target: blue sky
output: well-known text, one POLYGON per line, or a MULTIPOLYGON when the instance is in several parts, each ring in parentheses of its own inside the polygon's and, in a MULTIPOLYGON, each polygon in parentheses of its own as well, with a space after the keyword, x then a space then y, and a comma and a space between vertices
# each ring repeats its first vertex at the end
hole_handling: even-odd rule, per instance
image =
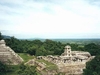
POLYGON ((100 38, 100 0, 0 0, 0 29, 1 33, 5 35, 14 36, 17 38, 100 38))

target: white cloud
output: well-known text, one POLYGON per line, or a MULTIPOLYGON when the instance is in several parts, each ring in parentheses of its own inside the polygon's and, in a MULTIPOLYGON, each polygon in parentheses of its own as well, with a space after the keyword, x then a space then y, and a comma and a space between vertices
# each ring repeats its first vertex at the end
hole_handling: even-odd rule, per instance
POLYGON ((1 11, 0 12, 1 15, 0 19, 3 19, 9 22, 7 25, 3 24, 0 26, 0 30, 3 30, 12 31, 8 33, 5 32, 5 34, 8 34, 13 35, 18 38, 23 36, 26 37, 31 37, 48 38, 64 38, 69 37, 69 38, 74 36, 75 37, 94 37, 94 35, 92 34, 100 33, 100 29, 99 31, 100 25, 99 27, 100 21, 99 23, 100 17, 100 8, 94 5, 90 5, 87 1, 83 0, 64 0, 61 2, 56 2, 56 0, 55 1, 55 3, 53 3, 53 0, 50 1, 52 2, 48 2, 42 1, 44 2, 28 1, 23 1, 17 0, 13 1, 11 0, 9 2, 5 0, 2 2, 6 2, 10 3, 15 4, 22 6, 15 9, 13 6, 13 8, 3 5, 5 6, 0 5, 0 10, 3 10, 1 11), (89 34, 90 35, 85 35, 85 34, 89 34), (12 11, 12 15, 11 13, 12 11))

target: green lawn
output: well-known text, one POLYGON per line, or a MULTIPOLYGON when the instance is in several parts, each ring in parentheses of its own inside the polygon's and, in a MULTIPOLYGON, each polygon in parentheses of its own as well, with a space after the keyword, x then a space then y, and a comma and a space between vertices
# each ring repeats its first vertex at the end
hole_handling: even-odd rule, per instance
POLYGON ((34 58, 36 56, 32 56, 26 53, 18 53, 19 56, 23 58, 24 62, 30 61, 29 60, 34 58))

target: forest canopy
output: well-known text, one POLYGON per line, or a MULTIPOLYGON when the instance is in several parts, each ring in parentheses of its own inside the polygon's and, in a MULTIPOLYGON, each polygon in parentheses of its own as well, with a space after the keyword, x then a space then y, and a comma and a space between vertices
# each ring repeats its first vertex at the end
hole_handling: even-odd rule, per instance
MULTIPOLYGON (((93 60, 86 63, 86 69, 84 69, 84 73, 82 74, 87 75, 100 75, 100 71, 99 73, 100 67, 100 46, 99 44, 91 43, 80 46, 78 45, 80 44, 67 43, 63 43, 55 41, 48 39, 44 40, 46 41, 37 40, 39 39, 33 40, 21 40, 14 37, 7 38, 3 38, 5 37, 1 35, 3 34, 0 33, 0 40, 4 39, 6 43, 6 45, 11 47, 16 53, 27 53, 31 55, 39 56, 54 55, 61 55, 62 52, 63 54, 64 48, 66 45, 70 45, 72 48, 72 50, 79 51, 86 51, 91 52, 89 53, 93 56, 96 56, 93 60)), ((17 69, 20 69, 16 71, 16 67, 14 66, 10 67, 12 66, 8 66, 0 62, 1 68, 0 75, 5 75, 7 73, 11 72, 15 72, 20 75, 27 75, 28 72, 29 75, 36 74, 34 75, 39 75, 37 71, 36 72, 36 67, 34 66, 30 67, 32 66, 26 66, 22 64, 18 66, 17 65, 17 69), (33 69, 35 70, 30 70, 33 69), (3 72, 2 70, 3 68, 3 72)))
POLYGON ((91 55, 99 55, 100 53, 100 45, 99 44, 91 43, 81 46, 77 45, 79 44, 69 43, 62 43, 58 41, 54 41, 49 39, 47 39, 44 41, 38 40, 40 39, 32 40, 21 40, 14 37, 6 38, 3 37, 1 33, 0 34, 0 40, 3 39, 5 40, 7 46, 10 46, 15 52, 20 53, 27 53, 31 55, 40 56, 44 55, 42 56, 49 55, 62 55, 60 54, 64 52, 64 48, 66 45, 70 45, 72 48, 72 50, 74 50, 78 51, 76 50, 81 51, 86 51, 90 52, 91 55))

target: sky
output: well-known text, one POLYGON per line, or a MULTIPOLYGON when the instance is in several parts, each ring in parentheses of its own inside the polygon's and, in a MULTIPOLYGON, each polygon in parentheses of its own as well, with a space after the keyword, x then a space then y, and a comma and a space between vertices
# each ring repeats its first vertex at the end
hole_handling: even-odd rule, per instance
POLYGON ((100 38, 100 0, 0 0, 0 32, 4 35, 15 36, 13 37, 20 38, 47 38, 45 39, 50 38, 100 38))

